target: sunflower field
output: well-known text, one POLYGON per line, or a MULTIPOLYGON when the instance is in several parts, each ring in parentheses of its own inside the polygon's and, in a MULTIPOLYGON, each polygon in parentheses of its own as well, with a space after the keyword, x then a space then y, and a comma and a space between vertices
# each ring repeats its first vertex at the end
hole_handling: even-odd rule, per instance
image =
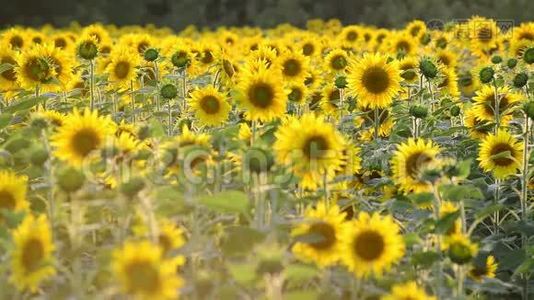
POLYGON ((284 23, 274 28, 234 27, 200 30, 190 26, 178 33, 166 28, 101 25, 29 28, 11 27, 0 33, 0 299, 418 299, 534 299, 534 126, 534 22, 505 27, 498 21, 474 16, 464 22, 452 22, 439 29, 416 19, 398 30, 359 25, 343 25, 337 20, 310 20, 304 30, 284 23))

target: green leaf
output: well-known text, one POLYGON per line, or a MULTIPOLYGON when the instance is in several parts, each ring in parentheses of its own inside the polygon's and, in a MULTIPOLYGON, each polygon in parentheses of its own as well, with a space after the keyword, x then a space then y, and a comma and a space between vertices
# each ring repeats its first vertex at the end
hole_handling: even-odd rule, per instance
POLYGON ((25 110, 27 110, 45 101, 47 98, 43 96, 38 96, 40 97, 32 97, 28 99, 24 99, 21 101, 13 105, 6 107, 4 110, 5 113, 13 113, 25 110))
POLYGON ((12 119, 12 115, 10 114, 1 114, 0 117, 0 129, 2 129, 9 125, 12 119))
POLYGON ((445 185, 440 187, 444 200, 450 201, 457 202, 461 201, 465 199, 485 199, 480 189, 472 185, 450 185, 445 185))
POLYGON ((482 220, 496 212, 502 210, 504 207, 504 205, 500 204, 492 204, 475 213, 475 216, 477 220, 482 220))
POLYGON ((530 274, 533 272, 534 268, 534 259, 530 258, 524 261, 518 266, 514 272, 514 276, 520 275, 523 274, 530 274))
POLYGON ((228 263, 227 267, 231 276, 237 282, 244 285, 247 285, 253 282, 256 278, 256 265, 252 263, 246 263, 232 264, 228 263))
POLYGON ((472 160, 470 159, 468 160, 464 160, 458 163, 457 168, 458 172, 456 175, 456 177, 464 179, 468 177, 470 173, 472 162, 472 160))
POLYGON ((249 211, 249 203, 248 196, 244 192, 238 191, 233 191, 225 191, 211 195, 205 195, 200 197, 199 201, 208 208, 217 212, 240 213, 248 215, 249 211))
POLYGON ((460 215, 460 211, 456 211, 456 212, 446 214, 446 215, 438 220, 436 224, 436 228, 435 229, 436 233, 441 234, 447 233, 452 227, 457 219, 460 215))
POLYGON ((434 263, 435 262, 440 259, 440 255, 437 253, 433 251, 427 251, 423 252, 414 252, 411 258, 411 261, 413 265, 421 267, 425 269, 430 268, 434 263))
POLYGON ((234 226, 226 229, 226 235, 222 242, 221 248, 225 255, 231 256, 238 255, 248 254, 253 249, 254 245, 264 240, 265 234, 254 229, 249 227, 243 226, 234 226))
POLYGON ((319 270, 313 266, 299 263, 295 263, 290 265, 286 267, 285 272, 285 276, 287 280, 293 283, 298 283, 308 281, 319 275, 319 270))
POLYGON ((406 247, 409 247, 418 244, 420 244, 422 241, 418 234, 413 232, 412 233, 408 233, 404 235, 404 240, 406 247))
POLYGON ((431 204, 434 199, 434 195, 431 193, 417 193, 419 194, 414 194, 408 195, 408 198, 416 204, 418 205, 431 204))

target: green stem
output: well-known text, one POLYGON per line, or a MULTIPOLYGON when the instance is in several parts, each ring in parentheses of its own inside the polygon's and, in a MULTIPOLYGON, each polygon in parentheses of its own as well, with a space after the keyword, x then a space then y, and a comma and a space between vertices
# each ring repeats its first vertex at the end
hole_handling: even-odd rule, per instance
POLYGON ((378 141, 379 135, 380 120, 379 119, 379 112, 378 108, 375 108, 374 111, 374 137, 375 141, 378 141))
POLYGON ((131 81, 130 86, 131 100, 132 118, 132 123, 135 124, 136 122, 135 104, 135 96, 134 92, 133 81, 131 81))
POLYGON ((89 90, 90 88, 90 110, 93 111, 94 109, 95 104, 94 89, 94 64, 93 60, 90 60, 89 63, 89 69, 90 75, 89 79, 90 81, 90 85, 89 90))

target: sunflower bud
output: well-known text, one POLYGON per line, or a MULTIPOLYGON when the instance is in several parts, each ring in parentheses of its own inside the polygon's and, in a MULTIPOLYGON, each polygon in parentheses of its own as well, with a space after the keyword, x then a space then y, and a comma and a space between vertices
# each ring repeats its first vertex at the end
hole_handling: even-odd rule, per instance
POLYGON ((144 55, 144 59, 149 62, 152 62, 159 58, 159 53, 157 49, 152 48, 148 48, 150 49, 145 50, 144 55))
POLYGON ((468 245, 464 243, 458 242, 454 242, 449 246, 448 255, 452 262, 461 265, 465 264, 469 262, 473 259, 473 255, 472 251, 468 245))
POLYGON ((121 193, 130 198, 135 196, 145 187, 145 183, 143 179, 138 177, 136 177, 131 179, 131 180, 127 182, 122 184, 120 188, 121 193))
POLYGON ((345 76, 338 76, 335 81, 335 85, 338 89, 342 89, 346 87, 347 85, 347 81, 345 76))
POLYGON ((162 86, 160 90, 160 95, 165 99, 172 99, 176 97, 178 93, 177 88, 172 84, 167 84, 163 86, 162 86))
POLYGON ((91 60, 95 58, 98 54, 98 48, 96 44, 92 41, 88 40, 86 40, 79 45, 77 51, 79 56, 82 58, 87 60, 91 60))
POLYGON ((479 73, 479 77, 481 82, 485 84, 490 82, 493 80, 495 72, 494 71, 492 67, 486 67, 482 69, 481 69, 479 73))
POLYGON ((424 106, 418 105, 414 105, 410 107, 409 111, 410 115, 416 118, 422 119, 426 118, 428 114, 428 109, 424 106))
POLYGON ((450 115, 454 117, 460 116, 459 115, 461 111, 460 107, 458 106, 454 106, 450 108, 450 115))
POLYGON ((58 173, 57 178, 57 182, 60 188, 64 191, 68 193, 74 192, 78 190, 84 185, 85 177, 82 172, 74 168, 66 168, 58 173))
POLYGON ((182 68, 186 67, 190 64, 190 60, 186 52, 182 51, 178 51, 174 53, 171 58, 171 61, 174 66, 178 68, 182 68))
POLYGON ((421 72, 426 78, 431 79, 436 77, 438 72, 438 70, 436 66, 433 62, 428 59, 422 59, 419 64, 419 68, 421 72))
POLYGON ((422 45, 426 45, 430 43, 431 39, 431 38, 430 34, 426 33, 420 38, 420 41, 422 45))
POLYGON ((524 106, 523 109, 525 113, 530 119, 534 120, 534 100, 532 100, 524 104, 524 106))
POLYGON ((30 160, 33 165, 37 166, 41 166, 48 160, 49 156, 48 151, 45 150, 47 149, 40 148, 33 150, 30 156, 30 160))
POLYGON ((144 140, 150 137, 150 127, 148 126, 144 126, 140 127, 137 133, 139 140, 144 140))
POLYGON ((496 55, 491 58, 491 62, 494 64, 498 64, 502 62, 502 57, 497 55, 496 55))
POLYGON ((515 68, 518 62, 517 59, 513 58, 512 58, 508 60, 507 63, 508 68, 512 69, 515 68))
POLYGON ((271 153, 260 148, 251 148, 245 155, 243 160, 244 167, 248 169, 251 172, 255 173, 259 173, 266 172, 270 170, 274 164, 274 159, 271 153))
POLYGON ((523 72, 517 74, 516 75, 513 80, 513 83, 514 87, 518 88, 522 88, 523 87, 527 84, 528 80, 529 79, 527 74, 523 72))
POLYGON ((44 129, 48 127, 48 124, 45 118, 39 117, 32 119, 31 124, 32 127, 36 129, 44 129))
POLYGON ((532 48, 527 49, 524 53, 523 57, 524 61, 528 64, 530 64, 534 63, 534 47, 530 47, 532 48))

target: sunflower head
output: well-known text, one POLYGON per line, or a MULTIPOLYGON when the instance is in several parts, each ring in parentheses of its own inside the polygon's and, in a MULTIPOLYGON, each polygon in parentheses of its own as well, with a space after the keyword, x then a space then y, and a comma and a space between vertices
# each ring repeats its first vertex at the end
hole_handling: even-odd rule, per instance
POLYGON ((305 261, 311 261, 322 267, 332 265, 338 262, 340 257, 342 242, 341 238, 344 234, 345 226, 344 222, 345 214, 340 211, 339 207, 335 205, 328 207, 325 202, 320 202, 314 207, 308 207, 305 212, 305 220, 293 229, 292 234, 298 241, 292 248, 292 252, 299 258, 305 261))
POLYGON ((179 287, 183 284, 181 278, 176 274, 177 264, 183 260, 171 259, 165 259, 163 256, 163 250, 158 246, 146 241, 128 242, 122 247, 114 251, 112 268, 124 293, 133 296, 146 299, 151 298, 176 298, 179 287))
POLYGON ((360 107, 381 108, 385 108, 389 106, 400 90, 400 83, 401 77, 397 62, 393 61, 388 62, 388 57, 378 54, 366 54, 363 58, 357 59, 353 59, 350 63, 347 76, 348 86, 348 92, 353 95, 358 97, 357 101, 360 107))
POLYGON ((270 69, 260 66, 259 70, 249 70, 241 76, 238 84, 239 104, 245 110, 247 118, 251 120, 269 121, 280 116, 285 112, 287 100, 286 92, 283 88, 281 73, 275 69, 270 69))
POLYGON ((422 173, 430 166, 436 162, 439 151, 439 148, 430 141, 427 142, 421 139, 417 140, 413 139, 409 139, 406 143, 399 145, 392 159, 392 167, 393 177, 397 184, 399 184, 401 190, 407 193, 411 192, 415 192, 415 193, 428 191, 429 187, 429 184, 422 180, 422 173))
POLYGON ((343 255, 343 261, 346 266, 359 277, 366 277, 372 274, 379 275, 388 270, 402 258, 405 248, 403 239, 399 232, 399 227, 390 216, 383 217, 377 214, 370 215, 365 212, 361 212, 356 219, 349 223, 349 228, 344 236, 345 244, 343 255))
POLYGON ((499 179, 503 179, 514 174, 521 165, 523 157, 523 149, 522 142, 519 141, 509 133, 503 130, 499 130, 496 134, 487 135, 481 143, 478 158, 480 166, 484 171, 493 173, 494 176, 499 179))
POLYGON ((106 142, 106 138, 110 137, 115 131, 113 122, 108 118, 100 117, 97 112, 92 112, 87 109, 82 113, 76 110, 65 118, 63 126, 61 126, 52 138, 52 143, 56 148, 55 155, 59 158, 68 162, 74 165, 81 165, 94 151, 102 148, 106 142))
POLYGON ((53 263, 52 253, 55 248, 53 244, 51 230, 49 223, 45 215, 41 215, 35 218, 32 214, 26 216, 20 225, 13 231, 13 238, 15 246, 12 255, 12 272, 10 280, 19 290, 28 290, 36 292, 40 284, 46 279, 52 276, 56 273, 53 263))
POLYGON ((225 95, 217 90, 214 86, 210 85, 194 91, 190 94, 189 105, 194 112, 198 120, 205 125, 220 125, 226 120, 231 109, 230 105, 227 101, 225 95))

